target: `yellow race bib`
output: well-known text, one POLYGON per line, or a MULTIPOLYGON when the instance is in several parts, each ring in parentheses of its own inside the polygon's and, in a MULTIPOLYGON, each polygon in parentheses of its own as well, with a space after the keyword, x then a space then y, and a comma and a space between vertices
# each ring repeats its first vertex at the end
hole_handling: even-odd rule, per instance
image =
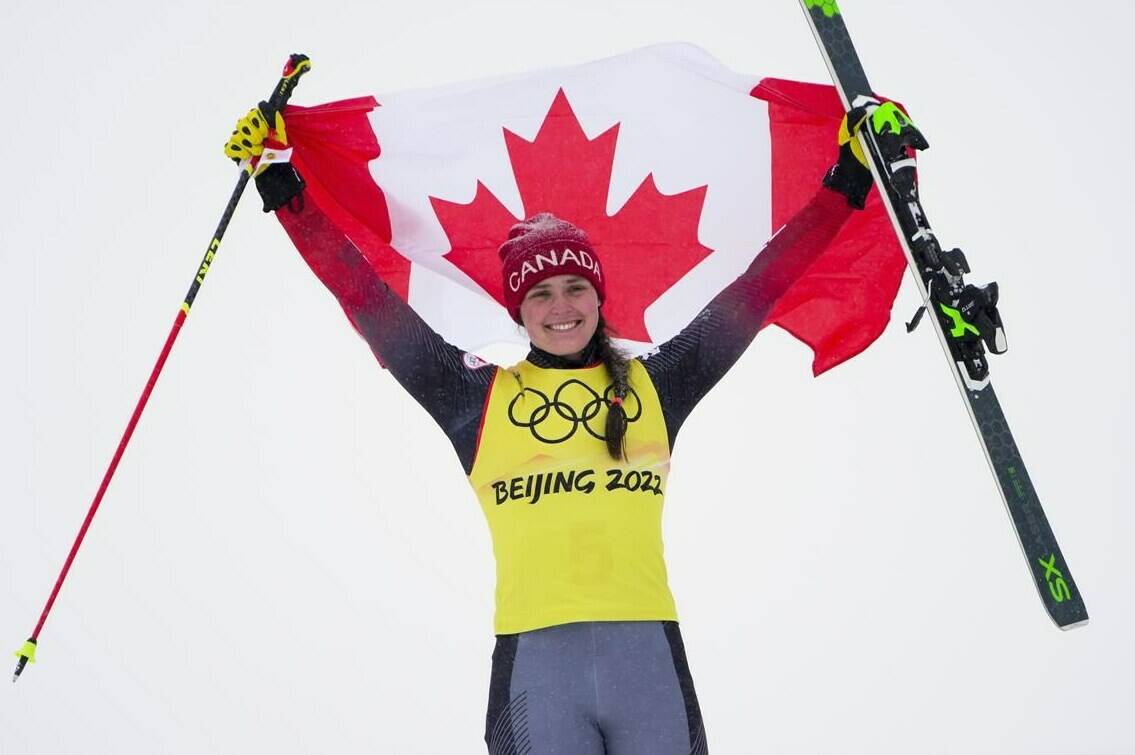
POLYGON ((469 477, 490 526, 497 566, 495 633, 508 634, 572 622, 626 620, 676 620, 676 611, 667 581, 661 533, 661 518, 669 465, 669 442, 658 396, 640 361, 630 363, 630 391, 623 404, 628 416, 627 461, 615 461, 607 451, 604 432, 611 394, 609 374, 603 365, 568 370, 539 368, 528 362, 497 371, 487 404, 475 462, 469 477))

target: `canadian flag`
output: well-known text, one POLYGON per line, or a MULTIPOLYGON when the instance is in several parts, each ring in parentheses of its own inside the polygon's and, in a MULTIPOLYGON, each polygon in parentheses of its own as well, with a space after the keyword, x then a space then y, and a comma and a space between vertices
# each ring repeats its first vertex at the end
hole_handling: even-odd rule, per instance
MULTIPOLYGON (((583 65, 385 96, 380 103, 368 97, 285 111, 294 163, 309 185, 304 200, 315 204, 351 239, 382 278, 449 342, 471 353, 495 343, 527 342, 504 308, 498 248, 513 223, 539 212, 550 212, 586 230, 602 262, 607 293, 604 315, 630 352, 642 352, 676 334, 717 293, 744 270, 774 232, 814 195, 826 170, 837 158, 836 133, 843 112, 833 87, 742 75, 728 70, 701 49, 687 45, 660 45, 583 65)), ((863 212, 855 212, 831 245, 778 303, 770 319, 809 345, 814 351, 813 371, 817 374, 859 353, 883 331, 906 263, 875 190, 863 212)))

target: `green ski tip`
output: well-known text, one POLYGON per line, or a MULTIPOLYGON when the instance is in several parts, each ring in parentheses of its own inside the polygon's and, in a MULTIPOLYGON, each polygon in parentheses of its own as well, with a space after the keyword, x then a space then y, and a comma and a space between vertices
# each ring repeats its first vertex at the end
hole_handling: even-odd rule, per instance
POLYGON ((809 10, 815 8, 819 8, 823 13, 825 17, 830 18, 841 14, 836 0, 805 0, 806 6, 809 10))

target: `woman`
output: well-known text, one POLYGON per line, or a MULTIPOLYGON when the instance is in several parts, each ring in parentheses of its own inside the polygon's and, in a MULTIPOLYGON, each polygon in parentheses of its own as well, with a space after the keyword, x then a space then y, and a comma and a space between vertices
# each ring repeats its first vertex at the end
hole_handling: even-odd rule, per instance
MULTIPOLYGON (((544 212, 513 226, 500 249, 506 306, 532 341, 527 359, 510 368, 493 367, 444 342, 379 278, 356 247, 331 224, 314 202, 303 202, 303 180, 288 163, 271 165, 256 178, 267 211, 275 211, 313 270, 330 289, 380 361, 446 432, 480 501, 491 530, 497 566, 496 635, 485 737, 490 754, 659 755, 709 752, 667 580, 661 534, 662 504, 674 440, 688 413, 744 352, 778 299, 825 248, 871 187, 871 174, 852 153, 845 128, 839 158, 812 199, 767 245, 743 274, 719 294, 680 334, 642 358, 628 359, 612 343, 601 312, 606 294, 601 249, 594 249, 585 231, 544 212)), ((236 159, 257 156, 268 133, 263 115, 256 109, 239 122, 225 154, 236 159)), ((275 116, 277 139, 284 134, 282 118, 275 116)))

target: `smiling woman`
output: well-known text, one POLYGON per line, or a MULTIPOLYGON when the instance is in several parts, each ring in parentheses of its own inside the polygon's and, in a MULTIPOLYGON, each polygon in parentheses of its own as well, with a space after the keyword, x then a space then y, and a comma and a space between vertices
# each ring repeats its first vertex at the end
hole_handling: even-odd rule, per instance
POLYGON ((532 287, 525 296, 520 309, 522 322, 533 345, 558 356, 578 358, 594 334, 599 320, 599 299, 595 289, 587 279, 572 275, 559 275, 548 279, 532 287))
POLYGON ((582 367, 588 360, 602 363, 611 379, 603 438, 612 459, 626 460, 625 439, 628 417, 623 404, 629 390, 627 357, 612 345, 600 308, 606 297, 601 265, 586 233, 571 224, 548 213, 541 213, 513 226, 500 250, 506 305, 513 318, 524 326, 534 348, 582 367))
POLYGON ((533 345, 557 356, 578 358, 594 335, 599 319, 599 308, 606 298, 600 263, 586 234, 575 226, 548 213, 541 213, 511 227, 508 239, 500 248, 506 305, 511 316, 525 327, 533 345))
POLYGON ((601 257, 585 232, 568 221, 543 212, 513 225, 499 251, 506 309, 531 337, 528 358, 510 367, 493 367, 445 342, 381 279, 352 241, 327 218, 316 197, 305 197, 303 180, 290 164, 274 164, 257 177, 258 188, 312 268, 339 300, 356 328, 391 374, 434 418, 452 441, 489 524, 497 563, 496 636, 485 738, 490 754, 568 752, 577 755, 686 755, 708 753, 701 714, 686 658, 663 557, 662 506, 675 436, 691 410, 743 353, 782 296, 826 248, 870 188, 871 175, 846 149, 813 197, 764 248, 741 276, 716 296, 679 334, 642 358, 630 359, 612 344, 602 315, 607 293, 601 257))

